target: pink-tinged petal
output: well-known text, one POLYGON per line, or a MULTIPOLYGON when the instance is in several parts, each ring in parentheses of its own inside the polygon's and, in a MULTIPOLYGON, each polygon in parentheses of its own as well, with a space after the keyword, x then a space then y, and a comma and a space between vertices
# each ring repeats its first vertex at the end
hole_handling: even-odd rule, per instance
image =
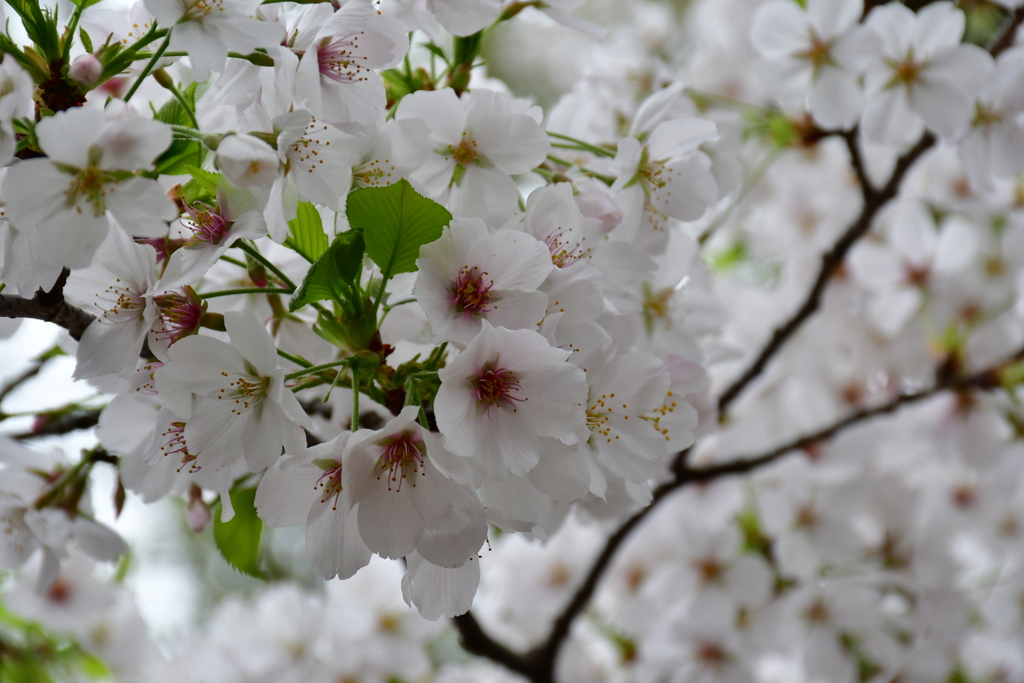
POLYGON ((509 329, 536 329, 536 325, 544 318, 548 302, 547 295, 539 291, 509 291, 495 293, 491 310, 485 314, 487 320, 496 326, 500 326, 509 329))
POLYGON ((430 129, 432 138, 443 144, 458 145, 461 141, 463 132, 466 128, 466 111, 453 90, 447 88, 437 91, 419 91, 402 98, 395 116, 397 120, 416 118, 423 119, 430 129))
POLYGON ((127 116, 126 118, 109 122, 99 136, 95 143, 102 151, 100 167, 113 170, 135 170, 143 168, 151 168, 156 158, 169 147, 172 141, 172 131, 166 124, 139 116, 127 116))
POLYGON ((107 236, 109 227, 109 220, 104 214, 96 215, 87 210, 80 213, 74 210, 65 210, 59 212, 38 226, 36 234, 36 243, 40 253, 48 264, 60 264, 73 270, 88 267, 91 263, 96 252, 107 236))
POLYGON ((685 157, 672 159, 664 164, 661 178, 667 183, 663 186, 651 189, 651 202, 655 209, 660 211, 667 216, 683 220, 695 220, 701 217, 707 209, 718 197, 718 187, 711 169, 711 159, 703 152, 698 151, 685 157))
POLYGON ((528 475, 528 480, 539 491, 559 502, 568 503, 578 500, 588 493, 591 481, 589 470, 580 445, 568 446, 555 439, 541 439, 541 457, 539 463, 528 475))
POLYGON ((890 290, 905 281, 906 273, 903 260, 897 252, 889 246, 862 241, 852 252, 848 262, 852 272, 858 283, 872 291, 882 292, 890 290))
POLYGON ((230 465, 244 457, 243 443, 247 430, 252 427, 251 421, 232 412, 233 403, 226 400, 220 401, 208 398, 201 399, 186 424, 184 435, 190 453, 199 456, 201 466, 216 469, 230 465))
POLYGON ((720 136, 714 123, 705 119, 693 118, 679 118, 662 123, 655 128, 648 142, 649 153, 652 161, 678 157, 686 155, 696 150, 700 145, 718 140, 720 136))
POLYGON ((59 171, 49 159, 31 159, 17 162, 7 170, 1 186, 6 216, 11 223, 23 230, 35 230, 38 225, 67 207, 67 199, 65 193, 73 179, 71 175, 59 171))
POLYGON ((218 339, 204 335, 188 336, 174 344, 169 351, 170 358, 175 363, 173 367, 173 376, 192 391, 199 394, 207 394, 217 390, 223 386, 223 377, 220 372, 244 373, 245 369, 242 355, 230 345, 218 339))
POLYGON ((155 180, 139 177, 133 177, 108 185, 106 197, 107 207, 121 226, 135 236, 150 237, 165 237, 168 232, 168 223, 178 217, 179 211, 173 201, 168 198, 155 180))
POLYGON ((505 172, 511 175, 527 173, 543 162, 550 151, 550 140, 538 123, 528 115, 513 115, 509 127, 507 138, 499 144, 484 149, 484 153, 488 160, 505 172))
POLYGON ((225 326, 234 347, 245 359, 249 361, 261 376, 268 377, 278 368, 278 358, 273 340, 262 323, 251 312, 229 311, 225 316, 225 326))
POLYGON ((344 37, 356 35, 365 28, 375 10, 370 0, 350 0, 339 9, 331 14, 327 21, 322 24, 317 34, 318 39, 333 37, 344 37))
POLYGON ((918 290, 906 288, 888 295, 881 295, 868 304, 868 311, 872 319, 881 332, 891 338, 896 336, 903 328, 907 321, 919 310, 921 302, 921 295, 918 290))
POLYGON ((495 289, 506 290, 536 290, 544 281, 552 269, 551 255, 548 246, 531 235, 513 230, 498 230, 488 238, 476 244, 465 265, 477 266, 487 272, 488 280, 493 280, 495 289))
POLYGON ((864 12, 864 0, 807 0, 806 6, 808 17, 817 30, 819 36, 825 40, 829 40, 845 32, 856 25, 864 12))
POLYGON ((241 437, 242 450, 249 472, 259 472, 271 466, 280 459, 283 450, 284 428, 287 423, 279 404, 265 399, 258 405, 242 411, 242 415, 234 415, 228 418, 245 422, 246 426, 241 437))
POLYGON ((446 30, 456 36, 468 36, 487 27, 495 21, 501 8, 501 0, 433 0, 433 14, 446 30))
POLYGON ((302 465, 283 471, 279 462, 268 469, 261 480, 255 496, 255 505, 261 519, 271 527, 289 527, 303 523, 310 514, 311 507, 325 495, 323 487, 318 486, 318 480, 325 472, 315 465, 302 465))
POLYGON ((425 524, 411 503, 408 496, 394 488, 388 492, 383 475, 377 483, 380 489, 377 494, 361 498, 356 510, 359 532, 367 546, 376 553, 388 559, 397 559, 407 556, 414 550, 424 531, 425 524))
POLYGON ((1001 178, 1006 178, 1018 175, 1024 170, 1024 127, 1018 122, 1006 124, 992 135, 992 148, 991 165, 992 173, 1001 178))
POLYGON ((423 618, 434 621, 442 617, 449 618, 466 613, 471 608, 480 580, 479 562, 475 560, 467 562, 459 568, 451 569, 438 567, 428 562, 417 553, 407 558, 407 571, 402 580, 402 591, 407 604, 415 605, 423 618))
POLYGON ((106 375, 122 373, 135 367, 150 325, 148 321, 140 316, 133 322, 108 323, 103 320, 97 320, 90 324, 81 338, 76 354, 77 363, 73 379, 90 379, 106 375))
POLYGON ((360 45, 360 55, 366 57, 365 62, 371 69, 386 69, 394 67, 400 62, 408 51, 409 41, 408 32, 402 24, 393 18, 374 13, 369 24, 363 33, 360 45))
POLYGON ((959 45, 966 26, 966 18, 964 13, 950 2, 938 2, 929 4, 917 13, 915 30, 912 37, 915 53, 925 58, 934 56, 941 51, 953 48, 959 45))
POLYGON ((796 3, 786 0, 773 0, 760 6, 754 17, 750 31, 750 38, 755 48, 767 57, 776 59, 786 57, 805 50, 809 47, 808 27, 809 21, 807 16, 796 3))
POLYGON ((101 109, 89 107, 76 107, 44 118, 37 125, 35 131, 40 146, 52 162, 66 164, 77 169, 83 169, 90 165, 89 148, 96 142, 105 125, 104 113, 101 109))
POLYGON ((477 555, 487 536, 487 521, 481 510, 481 515, 468 521, 464 527, 456 531, 444 532, 428 529, 418 543, 416 552, 433 565, 444 568, 455 569, 477 559, 477 555))
MULTIPOLYGON (((428 452, 428 461, 425 467, 425 474, 416 479, 416 485, 409 487, 407 494, 411 503, 429 529, 443 533, 454 533, 464 529, 477 519, 484 521, 483 508, 475 492, 449 479, 436 470, 429 462, 431 456, 428 452)), ((481 535, 480 544, 484 540, 481 535)))
POLYGON ((815 82, 809 96, 809 105, 815 120, 824 128, 837 129, 849 129, 856 123, 862 110, 864 97, 859 85, 856 75, 834 68, 827 67, 822 69, 818 78, 815 82))
POLYGON ((875 31, 882 41, 882 54, 896 58, 904 56, 910 46, 916 28, 917 20, 915 13, 905 6, 899 3, 891 3, 873 8, 865 23, 871 29, 875 31))
POLYGON ((861 122, 861 127, 868 141, 893 144, 905 143, 918 138, 923 128, 923 124, 919 116, 911 107, 904 88, 889 88, 872 97, 866 104, 861 122))
POLYGON ((981 232, 981 228, 973 222, 961 217, 953 215, 944 222, 937 243, 933 268, 937 273, 951 275, 963 271, 975 261, 980 247, 979 241, 981 232))
POLYGON ((107 527, 92 521, 82 516, 77 516, 72 524, 72 532, 78 545, 85 553, 98 560, 108 562, 114 561, 126 551, 127 547, 123 539, 112 530, 107 527))
POLYGON ((514 180, 505 172, 497 168, 486 168, 475 164, 467 168, 459 184, 452 187, 448 206, 455 215, 482 218, 489 223, 499 225, 504 223, 514 212, 518 206, 519 192, 514 180))
POLYGON ((923 120, 927 127, 943 138, 950 138, 965 129, 969 124, 972 102, 960 89, 944 81, 935 80, 925 84, 915 86, 910 98, 910 106, 923 120))
POLYGON ((322 503, 317 500, 310 509, 306 524, 306 542, 307 554, 311 565, 318 575, 327 580, 335 578, 347 579, 369 563, 372 553, 361 538, 357 523, 358 506, 349 512, 347 504, 340 504, 335 508, 331 499, 322 503))
POLYGON ((959 99, 967 99, 979 93, 991 81, 995 67, 991 55, 986 51, 974 45, 963 45, 955 50, 948 51, 930 61, 923 75, 926 86, 942 80, 963 94, 959 99))

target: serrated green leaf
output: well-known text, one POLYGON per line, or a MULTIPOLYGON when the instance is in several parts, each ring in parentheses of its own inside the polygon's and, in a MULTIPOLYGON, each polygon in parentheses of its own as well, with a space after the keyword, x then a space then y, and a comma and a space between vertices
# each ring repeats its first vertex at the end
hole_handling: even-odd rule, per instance
POLYGON ((49 78, 48 72, 42 69, 38 63, 32 59, 24 52, 5 34, 0 31, 0 53, 9 54, 26 70, 37 84, 44 82, 49 78))
POLYGON ((351 230, 337 235, 330 246, 310 268, 302 282, 293 294, 289 302, 289 311, 295 311, 305 305, 328 299, 345 299, 349 293, 356 294, 358 282, 361 272, 362 258, 364 250, 364 237, 361 230, 351 230))
POLYGON ((202 169, 193 165, 186 165, 186 172, 191 175, 194 181, 211 195, 215 195, 218 184, 221 178, 221 174, 202 169))
POLYGON ((448 59, 444 52, 442 48, 432 42, 427 42, 419 44, 423 47, 443 60, 448 65, 448 59))
POLYGON ((284 243, 312 263, 319 259, 328 248, 329 243, 323 228, 322 221, 319 213, 313 204, 309 202, 303 202, 298 205, 296 218, 288 222, 291 233, 284 243))
POLYGON ((415 272, 420 247, 439 238, 445 225, 451 221, 452 216, 443 206, 416 193, 406 179, 389 186, 363 188, 350 193, 347 202, 347 215, 351 228, 363 230, 367 254, 380 268, 385 277, 407 272, 415 272))
POLYGON ((258 554, 263 525, 262 520, 258 517, 254 502, 256 488, 236 488, 230 490, 230 498, 235 514, 229 522, 222 522, 219 507, 214 512, 213 533, 217 548, 228 563, 242 573, 258 578, 265 578, 265 573, 258 567, 258 554))

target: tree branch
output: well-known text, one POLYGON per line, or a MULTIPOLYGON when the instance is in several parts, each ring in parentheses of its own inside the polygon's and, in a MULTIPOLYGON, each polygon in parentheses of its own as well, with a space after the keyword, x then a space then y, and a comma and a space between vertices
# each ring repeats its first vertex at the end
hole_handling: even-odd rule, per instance
MULTIPOLYGON (((49 436, 66 434, 72 431, 90 428, 97 425, 102 409, 84 409, 62 414, 51 421, 45 422, 29 431, 12 435, 11 439, 24 440, 49 436)), ((41 417, 47 414, 41 412, 41 417)))
POLYGON ((859 216, 830 250, 821 257, 822 262, 815 281, 800 308, 784 323, 776 328, 768 342, 751 365, 723 392, 718 402, 719 413, 724 415, 731 404, 743 392, 746 387, 764 371, 769 363, 785 344, 819 308, 824 291, 832 275, 855 243, 868 232, 878 211, 894 198, 905 175, 922 154, 935 144, 936 138, 930 133, 925 133, 912 148, 899 158, 890 179, 882 189, 875 191, 864 177, 862 189, 864 205, 859 216))
POLYGON ((76 341, 80 340, 85 330, 94 320, 93 316, 67 303, 63 295, 63 288, 71 271, 65 268, 50 291, 46 292, 39 289, 31 300, 18 296, 0 294, 0 317, 37 319, 53 323, 67 330, 76 341))
POLYGON ((687 450, 677 459, 682 465, 673 478, 655 489, 650 505, 634 513, 607 540, 604 547, 593 563, 589 572, 569 603, 555 621, 547 641, 540 647, 524 656, 519 656, 519 660, 534 663, 541 675, 529 676, 534 683, 547 683, 551 682, 558 653, 569 633, 572 623, 588 604, 601 579, 619 548, 633 530, 669 495, 686 485, 749 472, 771 464, 785 455, 831 438, 843 430, 876 417, 894 412, 904 406, 919 402, 945 391, 985 390, 1000 387, 999 372, 1009 364, 1024 358, 1024 348, 1008 358, 994 366, 973 375, 941 382, 929 389, 914 393, 901 395, 883 405, 858 411, 816 432, 803 436, 763 454, 705 468, 690 468, 685 466, 687 450))
POLYGON ((1013 46, 1017 30, 1024 21, 1024 7, 1018 7, 1007 20, 997 36, 988 46, 988 50, 993 57, 996 57, 1003 52, 1013 46))

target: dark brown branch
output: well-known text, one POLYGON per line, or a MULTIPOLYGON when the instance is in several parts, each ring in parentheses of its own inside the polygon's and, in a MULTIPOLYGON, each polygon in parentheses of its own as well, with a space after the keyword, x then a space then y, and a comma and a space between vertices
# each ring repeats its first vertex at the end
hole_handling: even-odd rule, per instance
MULTIPOLYGON (((2 404, 3 400, 11 393, 27 381, 37 375, 44 364, 40 362, 36 362, 0 389, 0 404, 2 404)), ((0 417, 4 416, 1 410, 0 412, 0 417)))
POLYGON ((63 295, 63 289, 69 274, 69 269, 64 269, 52 289, 47 292, 37 291, 33 298, 29 299, 18 296, 0 294, 0 317, 37 319, 53 323, 67 330, 75 340, 80 340, 85 330, 94 320, 93 316, 67 303, 63 295))
POLYGON ((471 611, 453 618, 453 622, 460 634, 462 646, 469 652, 489 659, 516 673, 520 674, 537 683, 549 683, 553 680, 548 670, 545 678, 545 668, 554 669, 546 666, 533 653, 524 655, 516 653, 494 640, 483 631, 471 611))
MULTIPOLYGON (((98 424, 101 409, 85 409, 63 414, 49 421, 40 423, 30 431, 12 435, 12 438, 20 440, 67 434, 72 431, 91 428, 98 424)), ((39 417, 45 417, 46 413, 42 413, 39 417)))
POLYGON ((1024 21, 1024 7, 1019 7, 1014 12, 1007 20, 997 36, 987 48, 994 58, 1003 52, 1013 46, 1017 30, 1024 21))
POLYGON ((867 233, 877 212, 894 198, 905 175, 922 154, 935 144, 936 138, 930 133, 925 133, 913 148, 900 157, 889 180, 881 190, 875 190, 865 181, 863 187, 864 205, 859 216, 830 250, 821 257, 821 264, 815 281, 800 308, 784 323, 776 328, 768 342, 751 365, 723 392, 718 402, 719 412, 724 415, 731 404, 753 380, 757 378, 786 343, 818 309, 827 284, 854 244, 867 233))

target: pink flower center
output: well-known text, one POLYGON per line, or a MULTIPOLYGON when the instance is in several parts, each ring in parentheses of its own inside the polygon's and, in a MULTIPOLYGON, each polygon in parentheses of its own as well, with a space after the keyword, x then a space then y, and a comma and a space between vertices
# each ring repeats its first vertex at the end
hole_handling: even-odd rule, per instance
POLYGON ((414 475, 420 471, 424 463, 424 456, 423 441, 412 432, 407 431, 400 434, 389 437, 382 442, 382 452, 377 467, 379 472, 378 477, 386 470, 388 474, 388 490, 392 490, 392 484, 397 482, 396 490, 400 491, 402 482, 407 476, 414 475))
POLYGON ((477 400, 489 418, 491 410, 496 407, 507 407, 516 412, 515 403, 529 400, 524 397, 513 396, 513 392, 518 392, 522 390, 519 380, 510 370, 503 368, 493 369, 486 366, 479 371, 477 376, 472 382, 477 400))
POLYGON ((207 304, 199 298, 195 291, 189 286, 184 286, 180 293, 172 292, 155 297, 154 301, 158 306, 163 327, 156 335, 172 344, 185 337, 193 334, 198 330, 202 316, 206 313, 207 304))
POLYGON ((467 266, 462 268, 456 279, 453 289, 454 304, 461 312, 479 315, 493 310, 488 307, 491 301, 489 292, 494 283, 491 279, 487 278, 488 272, 482 272, 475 266, 471 268, 467 266))
POLYGON ((342 483, 341 479, 342 469, 342 465, 338 464, 335 468, 325 470, 317 480, 314 486, 315 489, 322 489, 322 497, 320 502, 324 503, 332 497, 334 498, 332 510, 337 510, 337 505, 338 499, 342 491, 342 483))
POLYGON ((195 234, 188 240, 188 244, 200 244, 205 243, 213 245, 219 245, 231 226, 232 222, 228 221, 220 214, 219 209, 215 210, 201 203, 186 205, 185 208, 191 219, 191 224, 186 226, 195 234))
POLYGON ((357 55, 360 33, 336 39, 332 42, 320 48, 318 52, 318 63, 320 75, 339 83, 352 83, 367 80, 363 73, 369 69, 358 62, 366 61, 369 57, 357 55))

